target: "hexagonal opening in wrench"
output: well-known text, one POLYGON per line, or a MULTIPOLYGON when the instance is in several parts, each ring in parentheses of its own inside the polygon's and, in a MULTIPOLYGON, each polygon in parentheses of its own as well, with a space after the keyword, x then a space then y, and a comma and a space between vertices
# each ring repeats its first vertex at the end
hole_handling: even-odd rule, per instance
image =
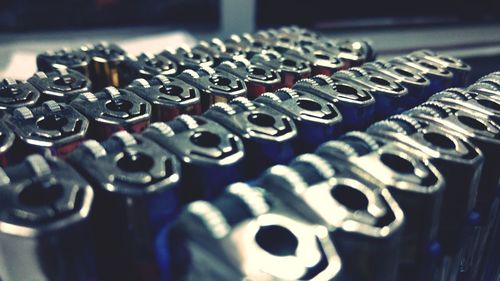
POLYGON ((258 48, 262 48, 264 46, 262 42, 256 41, 252 43, 252 46, 258 48))
POLYGON ((343 184, 339 184, 334 186, 330 191, 331 196, 337 201, 346 207, 351 210, 365 210, 368 206, 368 200, 366 196, 360 191, 352 187, 343 184))
POLYGON ((418 63, 422 66, 423 66, 429 69, 437 71, 442 74, 446 75, 450 73, 447 69, 443 68, 441 68, 433 64, 429 63, 425 61, 419 61, 418 63))
POLYGON ((195 132, 190 138, 191 142, 199 146, 208 148, 213 147, 215 147, 219 145, 221 141, 220 137, 217 135, 207 131, 198 131, 200 132, 195 132))
POLYGON ((314 56, 319 59, 324 60, 330 60, 330 57, 328 55, 321 53, 315 53, 314 56))
POLYGON ((263 68, 257 67, 251 67, 249 70, 249 71, 252 75, 261 76, 265 75, 266 73, 266 72, 263 68))
POLYGON ((301 39, 298 43, 302 46, 311 46, 315 44, 315 41, 313 41, 309 39, 301 39))
POLYGON ((477 102, 481 105, 487 108, 491 109, 495 111, 500 111, 500 104, 491 100, 485 99, 478 99, 477 102))
POLYGON ((463 63, 455 59, 449 57, 443 56, 439 56, 438 58, 448 63, 455 64, 463 65, 463 63))
POLYGON ((174 96, 179 96, 183 91, 184 90, 180 87, 176 85, 166 85, 160 88, 160 92, 161 92, 167 95, 174 96))
POLYGON ((425 133, 423 136, 426 141, 437 147, 445 149, 455 149, 456 147, 455 143, 448 137, 442 134, 431 132, 429 133, 425 133))
POLYGON ((112 100, 106 103, 106 108, 110 109, 108 110, 116 111, 127 112, 131 109, 133 105, 130 101, 122 99, 115 99, 117 100, 112 100))
POLYGON ((296 65, 296 61, 289 59, 284 59, 282 63, 283 63, 284 66, 292 67, 296 67, 297 63, 296 65))
POLYGON ((314 101, 307 99, 298 99, 297 101, 297 105, 303 109, 311 111, 317 111, 321 110, 321 105, 318 103, 314 101))
POLYGON ((291 231, 284 227, 277 225, 270 225, 266 226, 261 226, 255 236, 255 240, 260 247, 271 254, 277 256, 285 256, 294 255, 298 246, 298 239, 291 231))
POLYGON ((415 169, 412 163, 408 160, 398 155, 387 153, 382 153, 380 156, 380 160, 388 167, 397 172, 402 174, 406 174, 413 173, 415 169))
POLYGON ((132 173, 137 172, 146 172, 150 170, 154 165, 154 161, 152 157, 146 154, 139 152, 134 153, 126 152, 117 162, 117 167, 126 172, 132 173))
POLYGON ((368 79, 370 79, 370 81, 376 84, 383 86, 390 86, 390 82, 385 79, 375 76, 372 76, 368 79))
POLYGON ((284 42, 286 43, 291 41, 289 38, 285 37, 281 37, 280 36, 279 41, 284 42))
POLYGON ((312 37, 316 35, 308 31, 307 31, 303 33, 303 36, 310 37, 312 37))
POLYGON ((228 86, 231 84, 231 80, 228 78, 219 75, 215 75, 209 78, 210 82, 216 85, 221 86, 228 86))
POLYGON ((45 130, 58 130, 64 126, 68 123, 68 119, 66 117, 55 114, 56 115, 52 115, 44 116, 38 120, 37 121, 37 125, 40 129, 45 130))
POLYGON ((424 61, 419 61, 419 64, 427 68, 435 70, 438 70, 438 67, 432 64, 428 63, 424 61))
POLYGON ((412 77, 415 76, 411 73, 403 69, 397 67, 393 69, 395 70, 394 71, 401 75, 408 77, 412 77))
POLYGON ((487 126, 483 123, 480 121, 475 119, 468 116, 463 115, 459 115, 458 118, 459 121, 463 124, 473 129, 482 131, 487 130, 487 126))
POLYGON ((340 51, 346 53, 354 53, 354 50, 345 46, 341 46, 337 49, 340 51))
POLYGON ((357 90, 354 88, 350 86, 343 84, 337 84, 335 87, 336 90, 341 93, 344 94, 353 96, 357 94, 357 90))
POLYGON ((46 205, 50 205, 62 197, 64 190, 60 185, 54 185, 46 186, 39 182, 36 182, 23 189, 19 195, 19 202, 27 206, 32 207, 37 207, 46 205))
POLYGON ((247 118, 249 122, 258 126, 265 127, 271 127, 275 124, 275 120, 273 116, 267 114, 261 113, 251 113, 247 118))

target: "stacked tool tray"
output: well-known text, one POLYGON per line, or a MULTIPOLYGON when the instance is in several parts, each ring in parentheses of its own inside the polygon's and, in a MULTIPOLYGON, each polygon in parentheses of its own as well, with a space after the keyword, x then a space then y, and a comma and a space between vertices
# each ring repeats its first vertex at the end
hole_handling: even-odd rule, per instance
POLYGON ((25 81, 4 79, 0 87, 0 161, 0 276, 1 280, 104 280, 207 280, 212 281, 255 280, 424 281, 495 280, 499 273, 499 234, 500 73, 493 73, 469 85, 470 66, 458 59, 424 50, 386 61, 378 61, 369 42, 353 40, 337 41, 298 27, 286 27, 203 42, 193 47, 152 54, 129 55, 117 45, 104 43, 43 53, 36 58, 39 71, 25 81))

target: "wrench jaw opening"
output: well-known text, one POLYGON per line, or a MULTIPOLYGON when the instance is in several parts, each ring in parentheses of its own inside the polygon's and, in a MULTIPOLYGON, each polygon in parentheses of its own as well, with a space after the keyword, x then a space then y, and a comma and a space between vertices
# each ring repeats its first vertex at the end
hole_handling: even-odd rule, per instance
POLYGON ((10 166, 2 171, 0 198, 1 203, 0 212, 0 244, 3 252, 0 268, 0 274, 4 280, 28 280, 32 278, 43 280, 56 280, 62 278, 66 280, 77 280, 81 281, 96 277, 95 272, 94 238, 91 234, 91 208, 94 196, 94 192, 88 183, 74 170, 62 160, 52 157, 33 154, 18 164, 10 166))
MULTIPOLYGON (((189 256, 189 271, 183 271, 176 267, 178 275, 186 274, 206 280, 238 280, 242 279, 269 280, 314 280, 318 278, 326 280, 342 280, 342 265, 339 257, 325 227, 307 222, 280 206, 281 202, 275 202, 264 190, 241 183, 232 184, 218 199, 210 202, 198 201, 191 203, 181 215, 172 232, 170 243, 175 253, 184 252, 184 257, 189 256), (223 270, 213 270, 220 267, 211 267, 207 271, 206 263, 221 266, 223 270)), ((177 261, 184 265, 184 261, 177 261)))

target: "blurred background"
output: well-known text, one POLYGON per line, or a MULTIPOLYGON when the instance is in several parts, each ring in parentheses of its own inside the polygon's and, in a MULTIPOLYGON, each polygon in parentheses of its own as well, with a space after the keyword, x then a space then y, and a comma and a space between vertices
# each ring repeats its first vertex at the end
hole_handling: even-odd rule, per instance
POLYGON ((154 51, 160 48, 173 48, 183 44, 192 44, 195 39, 204 39, 236 33, 251 32, 257 29, 294 24, 313 29, 340 38, 350 37, 370 39, 382 57, 398 55, 418 48, 428 48, 464 58, 474 65, 480 63, 480 67, 497 69, 500 64, 500 0, 434 0, 406 1, 385 0, 371 1, 364 0, 310 1, 288 0, 44 0, 0 0, 0 74, 10 74, 11 63, 24 55, 67 46, 71 47, 90 42, 103 41, 133 43, 134 47, 154 51), (153 38, 164 38, 163 41, 147 41, 153 38))
POLYGON ((423 24, 475 22, 496 21, 500 14, 496 0, 481 0, 475 1, 465 0, 455 1, 451 0, 437 1, 426 0, 412 1, 381 0, 375 1, 325 1, 313 0, 307 1, 289 0, 146 0, 3 0, 0 3, 0 29, 7 31, 22 31, 74 29, 84 29, 108 26, 125 26, 167 24, 197 26, 209 29, 218 29, 223 12, 238 14, 245 11, 237 10, 221 11, 224 2, 235 2, 237 8, 252 2, 255 6, 255 26, 262 27, 273 25, 296 24, 303 26, 337 27, 350 28, 363 26, 370 27, 423 24))

